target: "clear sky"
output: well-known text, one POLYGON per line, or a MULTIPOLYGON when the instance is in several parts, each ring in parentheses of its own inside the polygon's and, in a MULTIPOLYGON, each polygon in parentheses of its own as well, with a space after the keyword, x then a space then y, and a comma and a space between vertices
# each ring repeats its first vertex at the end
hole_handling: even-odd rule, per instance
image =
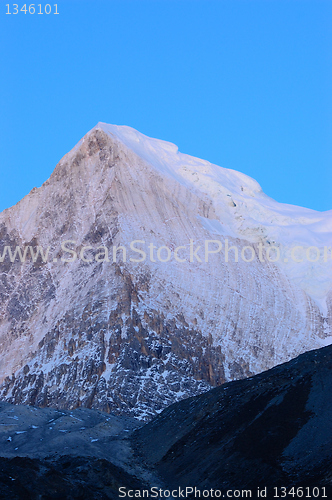
MULTIPOLYGON (((99 121, 133 127, 147 135, 174 142, 181 151, 248 174, 260 183, 265 193, 279 201, 303 206, 322 211, 332 209, 332 6, 331 0, 93 0, 58 0, 58 15, 6 14, 8 0, 0 0, 0 154, 0 210, 13 205, 35 186, 39 187, 50 175, 58 161, 99 121)), ((14 4, 10 3, 10 11, 15 11, 14 4)))

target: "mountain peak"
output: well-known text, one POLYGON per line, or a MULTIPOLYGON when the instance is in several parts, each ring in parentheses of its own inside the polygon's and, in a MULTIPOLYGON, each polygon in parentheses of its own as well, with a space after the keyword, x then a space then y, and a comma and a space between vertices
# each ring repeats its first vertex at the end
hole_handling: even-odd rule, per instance
MULTIPOLYGON (((332 285, 332 259, 324 259, 324 249, 329 247, 332 227, 332 212, 319 212, 301 207, 279 203, 263 193, 260 185, 252 178, 240 172, 215 165, 207 161, 179 152, 177 146, 169 142, 149 137, 130 127, 105 124, 100 122, 84 137, 88 137, 98 129, 118 144, 120 149, 125 149, 133 153, 152 169, 149 175, 158 175, 193 193, 199 198, 213 207, 213 216, 206 218, 199 218, 200 222, 211 235, 237 238, 257 244, 274 245, 281 251, 277 265, 282 267, 284 272, 313 298, 324 313, 326 312, 325 298, 332 285), (317 248, 320 254, 320 258, 313 267, 311 256, 297 263, 292 257, 292 250, 301 246, 306 250, 311 247, 317 248)), ((137 181, 142 183, 142 177, 138 173, 137 181)))
POLYGON ((331 343, 332 277, 332 259, 324 261, 324 252, 316 262, 305 257, 309 247, 315 246, 321 252, 329 237, 330 215, 278 203, 264 195, 256 181, 242 174, 181 153, 173 144, 149 138, 128 127, 97 124, 58 164, 49 180, 15 206, 0 215, 2 249, 0 253, 0 383, 0 396, 10 402, 69 408, 85 406, 147 419, 166 406, 182 398, 203 392, 226 381, 243 378, 270 368, 305 351, 331 343), (50 251, 47 259, 9 260, 5 247, 50 251), (292 260, 293 246, 303 246, 300 260, 292 260), (219 248, 206 259, 205 248, 212 243, 219 248), (143 260, 133 249, 133 244, 143 252, 143 260))

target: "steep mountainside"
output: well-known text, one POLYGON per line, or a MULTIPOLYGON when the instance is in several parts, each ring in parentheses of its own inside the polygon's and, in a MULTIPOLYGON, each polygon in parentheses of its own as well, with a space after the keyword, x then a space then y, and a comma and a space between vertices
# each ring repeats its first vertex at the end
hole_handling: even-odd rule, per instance
POLYGON ((146 137, 130 128, 98 124, 59 162, 50 178, 38 189, 34 189, 15 206, 0 213, 0 368, 1 398, 13 403, 24 403, 63 408, 89 407, 147 419, 177 400, 203 392, 226 381, 243 378, 270 368, 307 350, 331 344, 332 262, 330 252, 325 260, 323 253, 331 232, 332 215, 277 203, 263 194, 258 184, 247 176, 180 153, 174 145, 146 137), (5 246, 49 250, 48 258, 11 262, 5 246), (313 262, 314 256, 299 262, 310 245, 322 250, 320 260, 313 262), (219 249, 222 243, 221 251, 209 255, 205 263, 205 245, 212 251, 219 249), (267 260, 266 248, 272 261, 276 250, 281 253, 277 263, 267 260), (83 247, 89 247, 77 258, 64 250, 70 248, 79 255, 83 247), (227 263, 225 246, 238 248, 230 251, 227 263), (135 248, 146 251, 145 261, 135 248), (124 248, 117 250, 113 263, 113 246, 124 248), (238 263, 233 259, 237 250, 239 254, 238 263))

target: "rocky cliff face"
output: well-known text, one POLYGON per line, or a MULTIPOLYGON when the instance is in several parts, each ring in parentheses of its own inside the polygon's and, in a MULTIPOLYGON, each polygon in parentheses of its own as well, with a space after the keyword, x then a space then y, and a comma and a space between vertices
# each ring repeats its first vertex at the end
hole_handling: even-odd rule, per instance
POLYGON ((88 407, 147 419, 177 400, 203 392, 226 381, 243 378, 270 368, 305 351, 331 343, 331 307, 332 259, 285 263, 291 254, 289 244, 324 247, 332 219, 330 211, 324 214, 278 204, 264 195, 255 181, 243 175, 179 153, 174 145, 145 137, 132 129, 99 124, 57 165, 50 179, 16 205, 0 214, 0 325, 1 355, 0 364, 1 398, 13 403, 24 403, 63 408, 88 407), (261 255, 260 245, 279 248, 281 260, 273 263, 261 255), (26 262, 11 261, 6 247, 28 249, 26 262), (226 263, 226 244, 246 256, 235 263, 232 250, 226 263), (49 251, 47 258, 31 259, 31 251, 36 252, 38 246, 49 251), (217 240, 223 248, 205 258, 205 244, 211 251, 219 249, 217 240), (138 250, 146 251, 146 260, 138 250))

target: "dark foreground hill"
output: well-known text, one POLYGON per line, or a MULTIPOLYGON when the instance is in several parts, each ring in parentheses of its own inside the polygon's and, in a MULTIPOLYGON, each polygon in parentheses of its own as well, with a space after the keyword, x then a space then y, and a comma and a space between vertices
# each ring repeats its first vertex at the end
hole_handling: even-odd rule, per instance
POLYGON ((0 499, 98 499, 119 498, 119 488, 141 491, 154 487, 175 490, 173 497, 178 495, 178 488, 195 487, 201 490, 219 490, 221 497, 258 498, 257 489, 267 488, 267 498, 305 498, 332 498, 332 346, 306 353, 292 361, 249 379, 228 383, 205 394, 184 400, 169 407, 147 425, 137 427, 133 419, 112 416, 91 410, 62 411, 1 404, 0 447, 0 499))
POLYGON ((63 500, 67 499, 100 500, 118 498, 118 492, 120 487, 140 489, 147 488, 146 484, 135 477, 127 473, 122 469, 105 460, 89 457, 64 456, 58 458, 52 457, 42 460, 18 457, 10 459, 0 459, 0 498, 4 500, 17 500, 56 499, 63 500))
POLYGON ((299 487, 311 487, 304 495, 311 494, 313 487, 326 486, 331 499, 332 471, 332 347, 325 348, 306 353, 291 361, 249 379, 226 384, 203 395, 187 399, 169 407, 159 416, 134 433, 133 438, 137 451, 170 487, 195 485, 201 488, 237 489, 250 488, 254 491, 259 487, 267 487, 271 492, 274 486, 299 487))

